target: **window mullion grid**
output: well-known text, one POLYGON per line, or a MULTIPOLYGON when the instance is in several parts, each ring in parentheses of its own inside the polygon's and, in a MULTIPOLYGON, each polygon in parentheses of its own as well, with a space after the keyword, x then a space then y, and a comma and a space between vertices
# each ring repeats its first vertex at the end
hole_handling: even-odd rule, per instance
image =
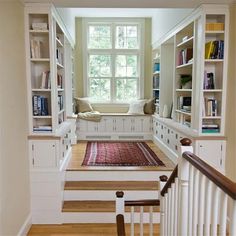
POLYGON ((116 80, 115 76, 116 66, 116 52, 115 48, 116 40, 116 30, 115 25, 116 24, 112 23, 112 42, 111 59, 112 70, 111 85, 111 102, 115 102, 116 100, 116 80))

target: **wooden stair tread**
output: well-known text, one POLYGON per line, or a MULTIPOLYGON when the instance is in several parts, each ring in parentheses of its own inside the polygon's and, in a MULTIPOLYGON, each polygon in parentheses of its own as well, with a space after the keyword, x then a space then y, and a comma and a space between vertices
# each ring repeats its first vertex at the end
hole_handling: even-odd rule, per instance
MULTIPOLYGON (((115 212, 115 201, 64 201, 62 212, 115 212)), ((154 208, 153 206, 153 211, 158 212, 159 212, 159 206, 155 206, 154 208)), ((144 212, 149 212, 149 207, 144 207, 144 212)), ((128 212, 130 212, 130 207, 125 207, 125 211, 128 212)), ((139 207, 135 207, 135 211, 139 211, 139 207)))
POLYGON ((138 190, 155 191, 159 190, 159 182, 157 181, 66 181, 65 186, 65 190, 124 190, 129 190, 133 191, 138 190))

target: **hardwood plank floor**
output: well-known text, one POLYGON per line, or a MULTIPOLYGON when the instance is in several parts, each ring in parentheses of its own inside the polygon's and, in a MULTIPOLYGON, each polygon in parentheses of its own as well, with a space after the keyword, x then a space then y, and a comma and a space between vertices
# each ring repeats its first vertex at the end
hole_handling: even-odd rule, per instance
MULTIPOLYGON (((60 225, 32 225, 32 226, 27 236, 116 236, 116 224, 64 224, 60 225)), ((154 236, 159 236, 159 231, 160 229, 159 224, 155 224, 154 227, 154 232, 155 232, 154 236)), ((144 224, 144 236, 149 236, 149 225, 144 224)), ((126 236, 130 235, 130 225, 126 223, 126 236)), ((135 224, 135 236, 139 236, 139 225, 135 224)))
POLYGON ((81 170, 79 171, 98 170, 106 171, 114 170, 141 171, 157 171, 162 170, 164 171, 173 170, 173 169, 175 165, 152 141, 148 141, 146 142, 149 147, 154 151, 159 158, 165 165, 164 167, 162 166, 152 167, 154 166, 148 167, 141 166, 139 167, 99 167, 101 166, 97 167, 91 166, 93 167, 85 166, 81 166, 81 165, 83 161, 86 149, 87 142, 85 141, 80 141, 80 142, 72 147, 72 157, 68 165, 67 170, 72 171, 81 170))

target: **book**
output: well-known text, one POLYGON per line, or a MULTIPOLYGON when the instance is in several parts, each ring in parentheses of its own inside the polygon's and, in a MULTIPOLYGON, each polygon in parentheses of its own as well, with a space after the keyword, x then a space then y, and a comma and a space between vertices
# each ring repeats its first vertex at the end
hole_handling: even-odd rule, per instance
POLYGON ((30 46, 31 58, 41 58, 41 46, 42 42, 40 40, 36 39, 31 39, 30 42, 30 46))
POLYGON ((210 59, 212 54, 213 48, 213 41, 210 41, 206 43, 205 46, 205 59, 210 59))
POLYGON ((210 72, 204 71, 204 78, 203 89, 215 89, 215 78, 214 73, 210 72))

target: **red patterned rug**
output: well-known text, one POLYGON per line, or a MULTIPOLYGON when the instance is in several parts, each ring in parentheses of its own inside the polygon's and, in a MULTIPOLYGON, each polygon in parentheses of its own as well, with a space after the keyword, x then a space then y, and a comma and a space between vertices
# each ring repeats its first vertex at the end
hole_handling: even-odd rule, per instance
POLYGON ((100 142, 88 142, 86 149, 85 157, 82 164, 84 166, 165 166, 163 162, 162 162, 145 142, 104 142, 98 141, 100 142))

